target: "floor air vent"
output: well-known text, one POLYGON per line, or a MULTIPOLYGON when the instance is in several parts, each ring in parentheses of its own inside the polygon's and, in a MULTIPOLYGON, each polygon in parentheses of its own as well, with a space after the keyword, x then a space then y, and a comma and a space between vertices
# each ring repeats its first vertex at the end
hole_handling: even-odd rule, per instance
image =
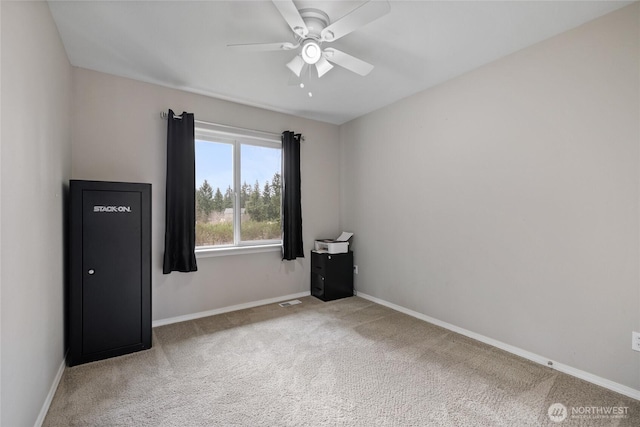
POLYGON ((283 307, 287 307, 298 304, 301 304, 301 301, 297 300, 292 300, 290 301, 279 303, 279 306, 283 307))

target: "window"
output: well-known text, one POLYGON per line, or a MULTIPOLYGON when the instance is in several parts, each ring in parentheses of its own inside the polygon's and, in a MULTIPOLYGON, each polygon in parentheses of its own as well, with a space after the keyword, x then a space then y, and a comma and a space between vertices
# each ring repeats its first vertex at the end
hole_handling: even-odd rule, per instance
POLYGON ((281 209, 281 142, 273 135, 259 132, 232 130, 223 126, 197 124, 195 131, 196 181, 196 250, 201 252, 214 249, 278 245, 282 244, 281 209))

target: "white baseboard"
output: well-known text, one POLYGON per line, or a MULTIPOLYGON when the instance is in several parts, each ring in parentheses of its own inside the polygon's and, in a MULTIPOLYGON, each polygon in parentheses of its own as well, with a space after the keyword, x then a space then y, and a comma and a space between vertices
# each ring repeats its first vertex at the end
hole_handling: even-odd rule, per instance
POLYGON ((205 317, 221 314, 244 309, 270 304, 276 303, 292 299, 305 297, 310 295, 310 291, 303 292, 267 299, 246 303, 210 310, 169 318, 152 321, 152 327, 162 326, 205 317))
POLYGON ((366 294, 358 291, 357 295, 368 300, 427 322, 444 328, 511 353, 524 358, 586 381, 613 391, 640 401, 640 391, 576 368, 560 363, 551 360, 542 356, 476 333, 406 308, 366 294))
POLYGON ((50 388, 49 392, 43 404, 43 405, 34 425, 34 427, 41 427, 48 412, 50 406, 63 374, 66 366, 66 353, 63 358, 57 373, 50 388))

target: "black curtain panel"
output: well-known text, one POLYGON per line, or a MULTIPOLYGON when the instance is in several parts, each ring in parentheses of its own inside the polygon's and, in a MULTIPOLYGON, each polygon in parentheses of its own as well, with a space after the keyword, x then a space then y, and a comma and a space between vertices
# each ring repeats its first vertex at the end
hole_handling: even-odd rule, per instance
POLYGON ((173 271, 186 272, 198 271, 195 254, 195 157, 194 114, 183 112, 181 116, 175 116, 173 111, 169 109, 168 114, 167 143, 166 200, 165 247, 163 267, 163 273, 168 274, 173 271))
POLYGON ((300 145, 301 135, 290 131, 284 131, 282 136, 283 178, 283 260, 293 260, 299 257, 304 257, 302 234, 301 186, 300 167, 300 145))

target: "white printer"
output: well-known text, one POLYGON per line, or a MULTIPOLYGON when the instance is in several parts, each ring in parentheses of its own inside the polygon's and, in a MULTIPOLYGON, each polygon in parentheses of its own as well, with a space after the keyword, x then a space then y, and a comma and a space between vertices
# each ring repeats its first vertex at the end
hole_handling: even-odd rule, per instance
POLYGON ((336 254, 343 253, 347 253, 349 250, 349 240, 353 235, 353 233, 348 232, 344 232, 336 239, 325 239, 315 240, 314 248, 315 252, 322 253, 336 254))

